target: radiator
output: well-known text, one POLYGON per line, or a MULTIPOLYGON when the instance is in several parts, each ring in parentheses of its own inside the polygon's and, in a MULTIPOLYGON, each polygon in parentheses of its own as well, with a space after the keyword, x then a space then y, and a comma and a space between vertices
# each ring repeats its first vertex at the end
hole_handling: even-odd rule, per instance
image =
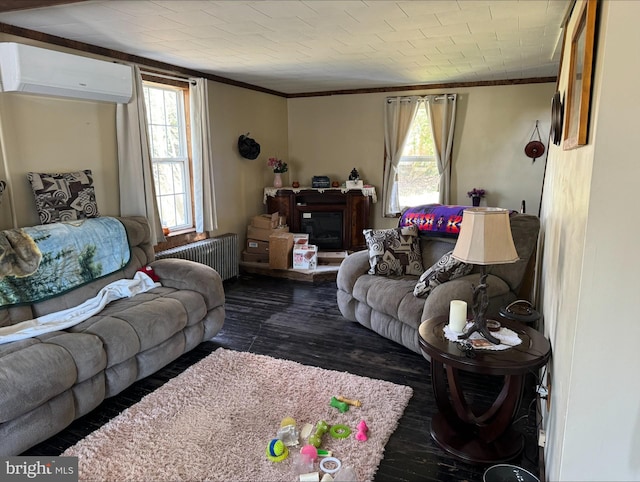
POLYGON ((155 255, 156 259, 169 258, 174 258, 185 259, 201 263, 209 266, 215 269, 224 280, 239 276, 238 236, 234 233, 229 233, 219 236, 199 241, 159 252, 155 255))

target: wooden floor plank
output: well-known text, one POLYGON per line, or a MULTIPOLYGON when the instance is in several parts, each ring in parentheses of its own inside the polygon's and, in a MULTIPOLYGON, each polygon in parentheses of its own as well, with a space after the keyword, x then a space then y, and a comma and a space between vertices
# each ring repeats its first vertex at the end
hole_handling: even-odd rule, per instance
MULTIPOLYGON (((411 386, 414 394, 396 430, 390 438, 375 479, 383 482, 452 481, 480 481, 488 465, 469 463, 455 459, 438 447, 429 435, 430 419, 436 412, 430 379, 429 363, 421 356, 396 343, 382 337, 362 326, 343 319, 337 307, 335 281, 310 283, 247 274, 225 283, 226 305, 226 318, 224 327, 214 339, 203 343, 156 373, 136 383, 118 395, 106 400, 96 409, 78 420, 59 434, 29 450, 23 455, 57 455, 166 382, 219 347, 273 356, 327 369, 343 371, 411 386)), ((538 475, 535 406, 529 404, 534 396, 535 379, 530 375, 516 427, 525 435, 525 449, 522 455, 510 462, 538 475)), ((463 377, 473 403, 490 404, 492 395, 500 385, 498 380, 472 375, 463 377)))

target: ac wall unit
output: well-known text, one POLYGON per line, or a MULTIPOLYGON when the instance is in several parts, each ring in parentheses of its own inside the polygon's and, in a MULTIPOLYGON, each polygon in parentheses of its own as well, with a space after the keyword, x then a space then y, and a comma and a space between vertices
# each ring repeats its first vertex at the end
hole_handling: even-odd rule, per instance
POLYGON ((11 42, 1 42, 0 47, 0 69, 3 91, 7 92, 11 91, 56 96, 120 103, 128 103, 132 95, 132 70, 129 66, 11 42))

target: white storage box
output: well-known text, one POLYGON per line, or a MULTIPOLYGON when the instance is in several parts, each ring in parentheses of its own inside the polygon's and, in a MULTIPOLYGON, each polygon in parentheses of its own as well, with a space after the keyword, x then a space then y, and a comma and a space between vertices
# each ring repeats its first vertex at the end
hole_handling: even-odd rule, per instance
POLYGON ((303 245, 298 244, 293 246, 293 269, 302 269, 315 270, 317 266, 318 255, 318 249, 316 245, 302 244, 303 245))

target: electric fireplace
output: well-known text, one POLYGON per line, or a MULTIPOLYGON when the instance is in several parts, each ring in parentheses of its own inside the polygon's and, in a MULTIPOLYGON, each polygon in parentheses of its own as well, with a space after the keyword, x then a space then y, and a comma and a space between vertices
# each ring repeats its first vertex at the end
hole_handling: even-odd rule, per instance
POLYGON ((341 212, 304 212, 300 213, 301 219, 300 218, 301 232, 309 234, 309 244, 317 245, 321 249, 341 249, 343 242, 343 213, 341 212))
POLYGON ((369 221, 370 215, 371 189, 365 194, 361 189, 354 189, 343 192, 340 188, 330 189, 320 189, 304 188, 295 190, 291 188, 282 188, 273 193, 265 196, 268 213, 278 212, 285 219, 291 233, 308 233, 310 238, 308 243, 318 245, 321 250, 329 251, 338 250, 347 250, 352 251, 366 249, 366 242, 363 235, 363 229, 372 227, 369 221))

